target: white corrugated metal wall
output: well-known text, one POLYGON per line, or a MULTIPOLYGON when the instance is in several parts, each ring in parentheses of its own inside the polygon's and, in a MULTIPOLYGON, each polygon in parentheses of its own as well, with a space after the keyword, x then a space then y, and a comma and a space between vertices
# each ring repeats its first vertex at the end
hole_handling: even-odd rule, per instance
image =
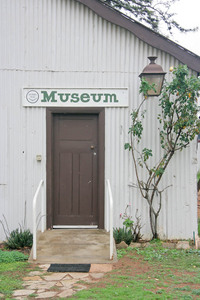
MULTIPOLYGON (((15 229, 24 219, 25 201, 27 205, 27 227, 32 228, 31 204, 34 193, 41 178, 46 179, 46 117, 44 108, 22 108, 22 87, 29 87, 121 87, 129 87, 129 108, 106 108, 105 167, 105 177, 110 179, 114 198, 114 225, 118 227, 121 223, 119 215, 124 212, 125 206, 131 202, 131 213, 134 217, 136 207, 142 217, 144 237, 149 237, 148 207, 136 189, 129 187, 129 182, 135 182, 135 178, 131 156, 124 149, 124 143, 128 141, 128 130, 130 122, 130 113, 132 109, 137 107, 141 99, 138 95, 139 87, 139 80, 138 76, 148 61, 147 56, 152 55, 158 56, 157 63, 161 64, 164 70, 168 71, 171 65, 176 66, 179 62, 169 55, 147 45, 127 31, 106 21, 99 17, 86 7, 72 0, 0 0, 0 29, 1 43, 0 66, 0 122, 1 128, 0 183, 0 219, 4 213, 10 228, 15 229), (42 154, 42 162, 36 161, 36 154, 42 154)), ((170 167, 165 177, 163 186, 174 184, 165 193, 163 205, 159 220, 159 226, 162 238, 191 238, 193 231, 197 229, 196 180, 196 150, 194 142, 192 147, 184 151, 171 162, 170 167)), ((150 117, 146 119, 144 140, 151 144, 157 155, 159 154, 157 130, 157 121, 154 116, 156 111, 156 99, 149 101, 150 117)), ((4 236, 0 226, 0 241, 4 236)))

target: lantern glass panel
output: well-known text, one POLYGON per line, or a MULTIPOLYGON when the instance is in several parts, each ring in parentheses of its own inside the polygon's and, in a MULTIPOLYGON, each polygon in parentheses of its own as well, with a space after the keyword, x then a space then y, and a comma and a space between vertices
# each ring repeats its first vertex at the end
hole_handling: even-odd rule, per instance
POLYGON ((163 82, 164 78, 164 75, 158 74, 152 75, 154 74, 150 74, 148 75, 146 74, 143 76, 150 85, 155 84, 154 89, 155 87, 156 92, 152 89, 148 91, 148 95, 151 96, 159 96, 161 92, 163 82))

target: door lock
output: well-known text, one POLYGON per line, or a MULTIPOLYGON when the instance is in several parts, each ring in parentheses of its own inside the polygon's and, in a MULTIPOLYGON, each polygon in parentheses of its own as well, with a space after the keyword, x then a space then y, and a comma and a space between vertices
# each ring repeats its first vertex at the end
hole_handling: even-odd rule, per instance
POLYGON ((93 145, 92 144, 90 148, 91 148, 92 151, 95 147, 93 145))

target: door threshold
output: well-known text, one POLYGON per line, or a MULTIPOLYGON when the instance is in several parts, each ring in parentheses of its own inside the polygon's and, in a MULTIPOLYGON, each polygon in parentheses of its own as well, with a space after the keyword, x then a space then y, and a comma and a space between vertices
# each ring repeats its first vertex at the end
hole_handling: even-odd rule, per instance
POLYGON ((53 225, 53 229, 96 229, 99 227, 96 225, 53 225))

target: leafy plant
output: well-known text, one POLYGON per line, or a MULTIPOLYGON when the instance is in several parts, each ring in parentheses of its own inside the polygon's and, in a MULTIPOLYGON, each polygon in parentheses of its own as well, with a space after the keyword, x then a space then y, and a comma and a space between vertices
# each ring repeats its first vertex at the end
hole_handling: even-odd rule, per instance
POLYGON ((4 243, 5 246, 9 249, 18 249, 26 247, 31 247, 33 242, 33 236, 29 229, 27 230, 22 230, 21 228, 19 229, 13 230, 10 234, 10 235, 4 243))
POLYGON ((124 239, 123 239, 126 244, 129 245, 130 245, 133 240, 133 236, 131 230, 124 229, 126 230, 126 234, 124 235, 124 239))
POLYGON ((127 249, 117 249, 117 258, 119 259, 123 257, 127 254, 127 249))
POLYGON ((200 289, 196 289, 192 291, 192 294, 195 295, 199 295, 200 297, 200 289))
POLYGON ((2 226, 6 237, 6 241, 4 243, 5 247, 9 249, 18 249, 26 247, 32 247, 33 240, 33 236, 29 229, 25 229, 26 219, 26 204, 25 207, 25 216, 23 225, 19 225, 19 229, 14 230, 10 232, 8 224, 6 219, 4 215, 3 216, 3 222, 1 219, 0 222, 2 226))
POLYGON ((126 143, 124 147, 130 151, 132 155, 134 167, 137 183, 131 186, 138 188, 142 197, 146 199, 149 209, 150 224, 153 238, 158 238, 158 230, 157 228, 158 218, 162 205, 162 193, 170 186, 168 186, 161 190, 159 187, 161 180, 174 154, 185 149, 200 131, 200 121, 197 117, 197 106, 196 102, 199 95, 200 87, 200 79, 193 76, 189 77, 189 72, 187 66, 179 65, 173 72, 173 80, 169 83, 165 82, 163 89, 162 94, 159 100, 160 112, 158 115, 158 119, 161 127, 159 128, 161 155, 159 159, 156 163, 152 163, 153 151, 145 146, 141 152, 138 146, 143 140, 142 135, 144 129, 142 122, 146 111, 140 111, 148 99, 147 92, 153 88, 145 79, 143 79, 140 87, 140 92, 144 94, 144 98, 137 109, 133 111, 131 115, 132 123, 129 130, 130 142, 126 143), (146 171, 146 176, 143 175, 141 179, 140 177, 139 167, 146 171), (158 204, 155 209, 154 201, 157 196, 158 204))
POLYGON ((122 230, 123 232, 124 228, 114 228, 113 231, 113 236, 116 244, 122 243, 120 242, 123 241, 123 235, 122 230))
POLYGON ((24 261, 28 260, 28 255, 24 255, 23 253, 16 251, 4 251, 0 250, 0 263, 8 263, 20 261, 24 261))
MULTIPOLYGON (((136 242, 140 240, 142 238, 141 231, 142 227, 141 222, 141 217, 139 216, 137 216, 138 210, 136 210, 136 212, 135 216, 136 222, 133 221, 131 216, 129 214, 128 216, 127 210, 129 206, 128 204, 127 206, 124 213, 122 217, 124 220, 123 225, 124 225, 126 229, 132 237, 131 240, 132 242, 136 242)), ((129 245, 128 242, 127 244, 129 245)))
POLYGON ((132 235, 131 231, 126 229, 126 228, 122 227, 124 228, 114 228, 113 231, 113 236, 115 240, 116 244, 118 244, 122 242, 123 240, 128 246, 131 243, 132 239, 132 235))
POLYGON ((200 179, 200 169, 197 173, 197 183, 200 179))
POLYGON ((136 222, 133 221, 131 217, 127 214, 127 210, 129 206, 128 204, 122 217, 122 213, 120 216, 121 217, 124 219, 123 225, 125 226, 122 228, 114 228, 113 232, 113 236, 115 240, 116 244, 118 244, 122 241, 123 241, 128 245, 130 245, 131 242, 135 242, 141 239, 142 237, 140 231, 142 227, 141 224, 141 218, 137 216, 137 210, 135 215, 136 219, 136 222))

